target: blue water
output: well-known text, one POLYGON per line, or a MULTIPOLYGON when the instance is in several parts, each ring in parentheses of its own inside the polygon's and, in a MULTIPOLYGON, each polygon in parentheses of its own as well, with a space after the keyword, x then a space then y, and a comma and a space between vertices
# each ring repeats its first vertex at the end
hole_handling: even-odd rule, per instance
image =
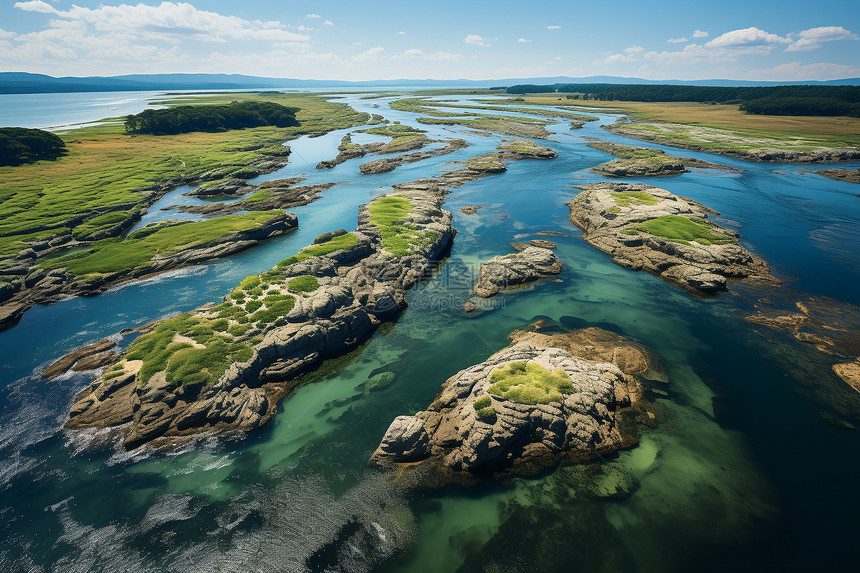
MULTIPOLYGON (((350 160, 330 170, 315 170, 317 161, 333 158, 344 131, 291 141, 290 164, 258 181, 303 175, 307 184, 339 181, 312 204, 291 210, 299 216, 299 230, 228 258, 116 288, 96 297, 77 298, 28 310, 19 325, 0 333, 0 529, 2 570, 303 570, 306 559, 351 519, 388 523, 395 514, 414 535, 408 550, 383 568, 392 571, 484 571, 503 565, 515 571, 780 571, 851 567, 860 497, 856 489, 858 435, 825 422, 819 414, 827 412, 858 426, 857 413, 834 412, 826 396, 837 382, 827 369, 797 384, 794 365, 738 318, 748 302, 731 294, 707 300, 693 298, 653 276, 622 269, 580 239, 564 205, 577 192, 569 186, 604 180, 587 170, 612 156, 585 146, 584 135, 639 145, 598 128, 616 118, 609 114, 577 131, 564 120, 552 125, 557 160, 513 162, 505 173, 464 185, 446 197, 458 232, 448 261, 434 279, 409 293, 410 306, 392 328, 376 334, 361 350, 314 375, 312 382, 292 394, 270 425, 239 440, 203 438, 177 453, 124 453, 110 433, 68 434, 60 429, 72 396, 91 380, 79 374, 46 382, 35 376, 44 366, 79 345, 224 296, 246 275, 264 271, 328 230, 354 228, 358 206, 397 183, 440 174, 469 157, 494 150, 500 138, 478 136, 456 127, 420 125, 413 114, 387 109, 387 100, 345 99, 356 108, 428 130, 430 138, 466 138, 471 147, 374 176, 361 176, 357 166, 373 157, 350 160), (597 477, 582 467, 562 468, 531 479, 514 479, 422 493, 391 490, 365 463, 393 417, 425 408, 446 378, 505 346, 509 332, 543 316, 571 326, 598 325, 642 341, 661 354, 671 378, 667 398, 654 394, 662 423, 643 432, 640 446, 603 460, 597 477), (467 320, 460 311, 466 293, 449 271, 474 268, 483 259, 512 251, 509 242, 535 238, 542 229, 570 235, 552 237, 565 264, 560 281, 498 298, 500 308, 467 320), (595 497, 585 485, 602 479, 636 484, 629 496, 618 500, 595 497), (394 372, 396 381, 383 391, 367 392, 360 384, 377 372, 394 372), (460 206, 483 205, 476 215, 463 215, 460 206)), ((738 230, 749 248, 763 256, 794 289, 860 305, 858 253, 860 203, 855 186, 800 172, 802 165, 754 163, 661 147, 673 155, 691 156, 744 169, 741 173, 709 170, 668 178, 635 179, 690 197, 720 211, 719 222, 738 230)), ((193 202, 179 190, 164 197, 147 217, 191 218, 160 207, 193 202)), ((789 351, 799 357, 808 351, 798 345, 789 351)))

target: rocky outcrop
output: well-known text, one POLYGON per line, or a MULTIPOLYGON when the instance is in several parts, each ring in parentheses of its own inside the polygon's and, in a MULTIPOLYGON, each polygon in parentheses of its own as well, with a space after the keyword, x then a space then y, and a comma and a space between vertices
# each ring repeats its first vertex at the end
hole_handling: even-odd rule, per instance
POLYGON ((611 255, 613 262, 630 269, 648 271, 692 292, 714 293, 727 289, 727 279, 751 279, 775 282, 763 260, 740 245, 737 233, 707 221, 708 217, 716 212, 688 198, 675 195, 665 190, 642 184, 600 183, 576 187, 582 190, 568 205, 572 222, 583 230, 583 238, 598 249, 611 255))
POLYGON ((42 372, 42 376, 47 378, 54 377, 69 371, 82 372, 96 369, 116 361, 117 353, 113 350, 117 345, 116 341, 107 338, 94 343, 83 346, 56 361, 42 372))
POLYGON ((476 213, 483 206, 479 205, 469 205, 467 206, 461 207, 460 211, 465 214, 468 215, 472 215, 476 213))
MULTIPOLYGON (((121 426, 127 449, 151 442, 166 446, 201 432, 247 431, 266 423, 275 413, 277 402, 292 390, 298 377, 326 359, 349 351, 368 338, 382 322, 394 320, 406 305, 405 295, 429 270, 433 261, 443 256, 453 237, 451 214, 441 208, 447 190, 481 177, 464 169, 396 186, 394 192, 373 201, 407 200, 411 208, 401 227, 408 232, 409 249, 406 254, 391 253, 386 233, 375 225, 369 205, 360 207, 358 225, 349 242, 337 232, 254 279, 245 291, 241 285, 220 305, 209 304, 164 322, 147 335, 152 345, 181 344, 191 351, 225 343, 235 357, 212 383, 185 383, 171 371, 182 357, 168 351, 168 360, 154 350, 131 355, 128 349, 112 367, 75 397, 66 427, 72 429, 121 426), (325 250, 328 241, 336 241, 341 248, 325 250), (196 334, 208 327, 211 334, 196 334)), ((213 365, 200 372, 202 365, 186 372, 186 376, 211 376, 213 365)), ((147 340, 136 348, 147 348, 147 340)))
POLYGON ((362 174, 373 174, 387 172, 391 171, 403 164, 407 164, 431 158, 448 154, 463 148, 468 147, 468 143, 464 140, 460 139, 454 139, 449 141, 446 145, 437 149, 428 150, 389 158, 382 158, 362 164, 358 167, 362 174))
MULTIPOLYGON (((348 160, 363 157, 368 154, 392 154, 415 150, 434 142, 421 133, 416 131, 393 138, 391 142, 374 142, 363 145, 352 143, 351 134, 345 135, 338 147, 339 153, 334 159, 322 161, 317 164, 316 169, 330 169, 348 160)), ((453 140, 462 142, 463 146, 467 146, 463 140, 453 140)))
POLYGON ((236 190, 237 195, 253 194, 242 200, 227 202, 216 202, 200 205, 181 205, 168 207, 164 210, 176 210, 180 212, 199 214, 209 217, 226 215, 251 211, 265 211, 277 209, 286 209, 306 205, 318 199, 321 193, 338 183, 328 183, 306 186, 295 186, 305 179, 301 177, 269 181, 254 185, 245 184, 236 190))
POLYGON ((634 445, 637 440, 637 423, 651 423, 653 417, 643 396, 643 382, 646 378, 667 381, 658 362, 646 348, 619 335, 597 328, 566 331, 540 322, 530 328, 512 333, 510 345, 481 363, 462 370, 443 383, 441 391, 427 409, 412 416, 399 416, 394 420, 371 458, 371 464, 396 470, 399 477, 413 470, 422 479, 439 483, 468 480, 474 476, 506 470, 529 473, 565 460, 583 461, 634 445), (563 378, 567 387, 550 399, 531 401, 503 396, 493 375, 512 366, 522 369, 534 365, 563 378))
POLYGON ((225 235, 216 240, 184 249, 166 256, 158 255, 146 263, 133 268, 99 275, 85 275, 77 277, 60 268, 50 270, 37 267, 33 270, 27 268, 23 280, 13 283, 16 287, 15 293, 0 305, 0 329, 12 326, 19 320, 25 311, 35 305, 55 302, 69 296, 100 294, 112 286, 128 281, 231 255, 256 245, 262 241, 295 229, 298 225, 296 216, 291 213, 283 213, 273 217, 258 227, 225 235))
POLYGON ((465 164, 466 168, 477 173, 498 173, 506 170, 506 162, 527 159, 551 159, 558 156, 557 152, 548 147, 542 146, 525 139, 504 140, 497 148, 498 151, 470 158, 465 164))
POLYGON ((560 273, 563 263, 550 249, 533 246, 528 247, 516 253, 494 257, 483 263, 480 268, 478 281, 474 288, 475 295, 483 298, 492 297, 507 288, 517 286, 560 273))
POLYGON ((689 168, 703 168, 736 171, 741 170, 691 158, 678 158, 668 155, 663 151, 655 148, 635 147, 594 139, 590 139, 587 146, 612 154, 619 158, 592 168, 591 172, 600 174, 610 177, 664 176, 678 175, 689 172, 689 168))
POLYGON ((815 171, 813 172, 817 174, 834 180, 855 183, 860 183, 860 169, 853 171, 846 169, 824 169, 815 171))

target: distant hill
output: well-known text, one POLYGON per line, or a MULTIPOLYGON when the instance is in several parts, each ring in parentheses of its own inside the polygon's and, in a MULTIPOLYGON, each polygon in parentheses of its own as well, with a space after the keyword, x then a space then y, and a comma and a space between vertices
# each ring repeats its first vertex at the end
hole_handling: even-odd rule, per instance
POLYGON ((506 87, 519 84, 566 84, 577 83, 648 84, 737 87, 788 85, 860 85, 860 78, 824 81, 768 82, 717 79, 684 81, 680 80, 650 80, 609 76, 516 78, 481 80, 454 79, 448 80, 412 79, 357 81, 313 80, 257 77, 238 74, 141 74, 105 77, 59 77, 21 72, 0 72, 0 93, 6 94, 168 90, 262 89, 316 88, 327 87, 347 88, 380 87, 454 87, 469 88, 506 87))

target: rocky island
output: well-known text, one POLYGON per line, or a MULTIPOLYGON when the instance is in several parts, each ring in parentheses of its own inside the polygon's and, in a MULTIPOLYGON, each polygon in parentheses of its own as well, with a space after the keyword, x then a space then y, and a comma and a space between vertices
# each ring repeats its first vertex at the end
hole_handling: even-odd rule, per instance
POLYGON ((658 176, 678 175, 689 172, 689 168, 721 169, 735 171, 739 170, 692 158, 676 158, 659 149, 642 147, 635 147, 593 139, 586 146, 615 155, 618 159, 593 167, 591 172, 611 177, 658 176))
POLYGON ((478 476, 509 470, 528 474, 563 461, 584 461, 637 443, 637 425, 654 421, 647 401, 642 397, 645 378, 666 379, 656 359, 646 348, 619 335, 597 328, 566 331, 541 322, 511 334, 511 344, 481 363, 462 370, 444 382, 441 391, 427 409, 411 416, 399 416, 394 420, 371 458, 371 464, 397 470, 397 476, 419 471, 419 479, 434 484, 469 481, 478 476))
MULTIPOLYGON (((285 209, 308 204, 318 199, 321 193, 338 183, 327 183, 305 186, 297 186, 304 180, 303 176, 264 182, 252 185, 243 181, 238 185, 211 187, 204 189, 204 196, 215 196, 213 189, 224 192, 218 196, 230 195, 235 196, 249 195, 248 197, 234 201, 218 201, 200 205, 181 205, 166 207, 165 210, 176 210, 180 212, 199 214, 209 217, 226 215, 243 212, 262 211, 277 209, 285 209)), ((199 190, 187 195, 201 196, 199 190)))
POLYGON ((562 261, 548 248, 535 246, 529 246, 518 252, 492 258, 482 264, 479 271, 479 279, 474 288, 475 295, 484 298, 492 297, 505 289, 526 284, 550 276, 560 274, 563 265, 562 261))
POLYGON ((613 262, 630 269, 648 271, 692 292, 714 293, 727 289, 727 279, 752 279, 775 282, 763 260, 740 245, 737 233, 708 221, 708 216, 719 214, 689 198, 679 196, 662 189, 642 184, 598 183, 575 187, 582 191, 568 204, 571 222, 582 229, 584 239, 600 250, 611 255, 613 262))

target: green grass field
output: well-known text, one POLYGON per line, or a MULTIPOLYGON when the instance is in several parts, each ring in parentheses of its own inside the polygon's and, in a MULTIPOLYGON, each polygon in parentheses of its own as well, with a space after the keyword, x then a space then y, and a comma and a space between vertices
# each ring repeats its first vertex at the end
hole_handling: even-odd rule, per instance
POLYGON ((95 274, 108 274, 127 271, 146 266, 156 255, 166 256, 213 241, 234 233, 257 228, 283 212, 275 210, 233 215, 203 221, 163 226, 151 234, 140 232, 133 234, 124 241, 108 239, 99 242, 89 249, 49 259, 42 264, 46 268, 66 268, 72 275, 81 276, 95 274))
POLYGON ((639 223, 635 226, 636 230, 642 231, 665 238, 671 241, 683 244, 690 244, 690 242, 696 242, 702 245, 723 244, 731 241, 727 237, 713 232, 715 225, 708 222, 675 215, 667 215, 639 223))
POLYGON ((15 167, 0 167, 0 259, 14 255, 30 242, 75 232, 80 235, 82 224, 87 235, 111 227, 121 214, 128 217, 145 202, 152 192, 141 192, 144 187, 178 178, 195 176, 210 170, 237 171, 269 150, 282 150, 281 143, 304 134, 360 125, 369 118, 344 104, 305 94, 264 94, 250 93, 189 96, 167 100, 171 103, 226 103, 233 100, 267 100, 301 109, 296 115, 302 126, 285 128, 265 127, 210 133, 197 132, 178 135, 127 135, 119 123, 107 124, 60 133, 68 148, 68 154, 54 161, 43 161, 15 167), (114 213, 105 219, 98 219, 109 212, 114 213), (262 146, 257 150, 242 150, 262 146))

